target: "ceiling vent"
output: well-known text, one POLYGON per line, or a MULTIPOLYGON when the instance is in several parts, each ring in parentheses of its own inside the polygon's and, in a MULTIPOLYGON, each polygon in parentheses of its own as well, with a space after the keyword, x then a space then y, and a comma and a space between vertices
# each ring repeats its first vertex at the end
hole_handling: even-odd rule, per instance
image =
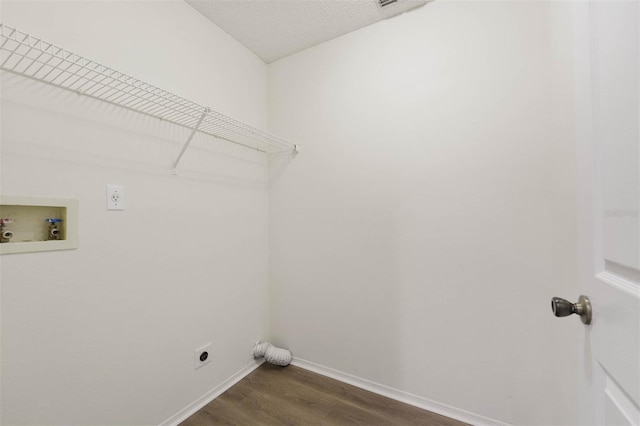
POLYGON ((382 8, 386 7, 398 2, 398 0, 377 0, 379 7, 382 8))

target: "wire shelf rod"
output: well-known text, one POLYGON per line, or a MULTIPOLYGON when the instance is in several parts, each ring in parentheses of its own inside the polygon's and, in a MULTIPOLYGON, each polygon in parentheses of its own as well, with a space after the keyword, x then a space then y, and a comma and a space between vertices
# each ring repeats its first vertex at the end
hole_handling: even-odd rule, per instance
POLYGON ((157 87, 36 37, 0 23, 0 69, 80 94, 95 99, 191 129, 191 133, 174 165, 177 165, 189 144, 197 132, 264 152, 297 151, 297 145, 277 136, 239 121, 157 87))

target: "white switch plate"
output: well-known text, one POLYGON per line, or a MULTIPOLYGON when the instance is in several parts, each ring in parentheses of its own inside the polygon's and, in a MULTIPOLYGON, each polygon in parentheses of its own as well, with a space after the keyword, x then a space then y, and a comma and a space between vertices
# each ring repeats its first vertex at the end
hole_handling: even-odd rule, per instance
POLYGON ((114 185, 107 185, 107 210, 124 210, 125 203, 124 202, 124 190, 122 186, 114 185))

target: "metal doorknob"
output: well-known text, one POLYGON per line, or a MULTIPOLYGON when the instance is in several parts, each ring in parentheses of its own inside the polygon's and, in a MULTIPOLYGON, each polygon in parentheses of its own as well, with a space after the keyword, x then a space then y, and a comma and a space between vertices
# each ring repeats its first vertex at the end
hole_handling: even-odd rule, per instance
POLYGON ((553 313, 556 317, 563 317, 575 314, 579 315, 583 324, 590 324, 592 315, 592 310, 590 301, 587 296, 581 295, 579 298, 577 303, 572 303, 562 298, 554 297, 551 300, 551 306, 553 313))

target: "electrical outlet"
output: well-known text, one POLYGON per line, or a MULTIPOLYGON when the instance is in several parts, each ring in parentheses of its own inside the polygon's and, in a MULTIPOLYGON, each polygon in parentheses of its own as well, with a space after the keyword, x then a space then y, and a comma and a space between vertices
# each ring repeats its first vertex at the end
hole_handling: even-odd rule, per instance
POLYGON ((124 190, 122 186, 114 185, 107 185, 107 210, 124 210, 124 190))
POLYGON ((197 369, 210 362, 211 360, 211 356, 210 351, 211 343, 209 343, 204 346, 195 350, 194 355, 194 369, 197 369))

